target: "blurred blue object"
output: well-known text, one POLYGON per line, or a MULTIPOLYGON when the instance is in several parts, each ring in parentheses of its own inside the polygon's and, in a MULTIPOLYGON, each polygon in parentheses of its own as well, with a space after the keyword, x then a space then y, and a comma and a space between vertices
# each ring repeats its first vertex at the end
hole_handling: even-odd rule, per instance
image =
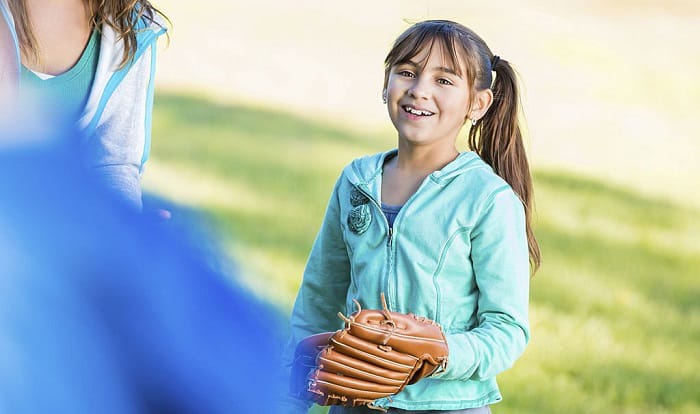
POLYGON ((259 395, 276 393, 281 388, 278 359, 280 342, 276 313, 210 266, 220 260, 193 246, 212 246, 211 240, 192 240, 193 233, 169 221, 155 221, 150 215, 138 213, 101 188, 76 162, 75 147, 66 143, 79 141, 62 136, 47 140, 34 140, 22 133, 5 131, 0 137, 33 144, 0 147, 0 413, 239 413, 272 412, 259 395))

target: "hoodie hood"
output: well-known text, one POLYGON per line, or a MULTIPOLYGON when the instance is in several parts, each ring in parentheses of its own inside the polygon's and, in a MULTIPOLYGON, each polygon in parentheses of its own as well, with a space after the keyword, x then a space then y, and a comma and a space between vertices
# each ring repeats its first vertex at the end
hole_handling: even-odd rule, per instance
POLYGON ((81 128, 87 131, 86 136, 91 134, 108 99, 114 91, 145 52, 153 45, 157 38, 166 32, 166 26, 159 15, 154 15, 154 22, 142 16, 135 27, 137 44, 134 56, 124 67, 118 68, 123 56, 124 46, 124 41, 118 37, 112 28, 107 25, 102 25, 101 34, 100 54, 93 84, 85 109, 78 123, 81 128))
MULTIPOLYGON (((376 195, 380 194, 381 186, 381 176, 385 160, 389 157, 396 155, 398 151, 396 148, 388 151, 366 156, 356 159, 344 169, 344 174, 351 183, 370 195, 376 195)), ((486 169, 491 173, 493 172, 491 167, 486 163, 473 151, 460 152, 456 158, 441 169, 430 174, 428 178, 440 185, 444 185, 456 177, 474 169, 486 169)))

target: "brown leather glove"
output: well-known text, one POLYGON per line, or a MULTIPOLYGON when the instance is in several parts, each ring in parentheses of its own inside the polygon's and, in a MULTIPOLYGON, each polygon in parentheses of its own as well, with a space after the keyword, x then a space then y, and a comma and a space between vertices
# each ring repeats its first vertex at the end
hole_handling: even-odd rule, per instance
POLYGON ((310 399, 320 405, 341 405, 351 407, 371 404, 374 400, 399 393, 404 387, 446 368, 448 353, 447 343, 440 326, 431 320, 410 314, 404 314, 389 311, 382 295, 383 310, 362 310, 357 300, 358 310, 349 317, 341 316, 345 321, 345 328, 336 332, 315 335, 304 340, 297 349, 298 353, 304 354, 303 349, 315 349, 311 354, 317 354, 314 369, 308 374, 306 388, 297 395, 310 399), (319 345, 329 337, 328 344, 322 349, 319 345))
POLYGON ((316 359, 319 353, 328 346, 330 338, 335 332, 326 332, 309 336, 298 343, 296 349, 290 377, 290 391, 293 396, 302 399, 310 400, 312 399, 307 390, 309 385, 309 377, 311 373, 317 369, 316 359))

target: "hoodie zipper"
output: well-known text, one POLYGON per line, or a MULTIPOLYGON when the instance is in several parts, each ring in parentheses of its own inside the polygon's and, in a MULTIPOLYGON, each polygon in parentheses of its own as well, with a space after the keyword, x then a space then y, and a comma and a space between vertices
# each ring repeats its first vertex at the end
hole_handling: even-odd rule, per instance
MULTIPOLYGON (((353 184, 356 188, 366 196, 379 210, 379 212, 384 221, 387 232, 387 241, 386 245, 387 251, 387 261, 386 272, 382 283, 381 290, 386 293, 386 298, 389 309, 395 309, 396 300, 395 299, 395 288, 392 288, 391 277, 394 265, 393 244, 393 240, 395 236, 393 227, 390 227, 388 221, 381 208, 381 203, 358 185, 353 184)), ((426 177, 415 192, 409 198, 404 204, 394 220, 394 228, 400 222, 406 208, 421 191, 423 191, 427 184, 435 175, 435 171, 426 177)), ((452 163, 467 153, 460 153, 452 163)), ((447 177, 452 174, 441 174, 440 177, 447 177)), ((464 171, 464 167, 460 167, 460 170, 464 171)))
POLYGON ((392 288, 391 279, 394 264, 393 255, 392 243, 393 239, 393 227, 389 226, 388 221, 382 211, 382 216, 384 217, 386 224, 388 228, 387 253, 388 261, 387 268, 387 272, 385 280, 385 289, 387 293, 387 305, 389 309, 395 309, 395 306, 391 303, 394 297, 394 293, 392 288))
MULTIPOLYGON (((387 306, 391 309, 395 309, 396 305, 395 294, 397 280, 392 285, 392 276, 394 265, 393 243, 394 233, 394 229, 389 224, 387 219, 382 210, 379 202, 366 191, 358 186, 356 186, 378 209, 387 230, 387 241, 386 245, 387 253, 387 263, 385 276, 382 283, 382 292, 386 293, 387 306)), ((420 191, 425 187, 427 182, 430 181, 430 174, 424 180, 414 194, 411 195, 401 208, 394 221, 394 227, 398 224, 399 220, 406 208, 413 200, 420 191)))
POLYGON ((389 281, 392 270, 393 264, 392 250, 393 230, 382 210, 379 202, 365 190, 356 185, 355 187, 368 198, 377 209, 384 222, 385 228, 387 231, 386 235, 387 239, 386 246, 387 264, 384 277, 381 284, 381 293, 386 292, 386 297, 390 310, 392 307, 392 294, 389 281))
MULTIPOLYGON (((394 279, 394 284, 391 283, 391 271, 394 265, 393 261, 394 257, 393 252, 393 240, 394 232, 392 227, 389 227, 388 240, 387 244, 389 261, 389 271, 386 279, 387 301, 390 309, 395 309, 395 303, 392 304, 392 299, 396 297, 398 289, 398 274, 394 279)), ((412 202, 420 192, 422 192, 431 180, 431 174, 428 174, 421 183, 418 188, 406 201, 403 205, 395 218, 393 227, 397 227, 402 220, 402 218, 406 209, 412 202)), ((388 222, 385 217, 385 223, 386 221, 388 227, 388 222)))

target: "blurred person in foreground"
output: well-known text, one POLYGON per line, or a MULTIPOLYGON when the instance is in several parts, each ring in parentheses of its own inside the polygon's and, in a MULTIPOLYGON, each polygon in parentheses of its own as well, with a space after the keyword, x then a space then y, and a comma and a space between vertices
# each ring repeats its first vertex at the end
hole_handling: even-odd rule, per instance
POLYGON ((31 109, 32 123, 50 127, 57 122, 74 124, 81 130, 82 162, 113 191, 136 208, 142 208, 140 178, 149 155, 157 39, 166 32, 166 18, 148 0, 0 0, 0 108, 22 105, 31 109))
POLYGON ((279 342, 274 334, 276 319, 272 311, 211 266, 222 257, 197 247, 205 240, 192 239, 192 229, 185 231, 172 222, 157 221, 134 210, 77 165, 73 159, 78 133, 45 140, 47 133, 28 134, 25 127, 4 127, 0 131, 6 139, 0 145, 0 413, 258 413, 259 391, 277 392, 276 358, 279 342))

